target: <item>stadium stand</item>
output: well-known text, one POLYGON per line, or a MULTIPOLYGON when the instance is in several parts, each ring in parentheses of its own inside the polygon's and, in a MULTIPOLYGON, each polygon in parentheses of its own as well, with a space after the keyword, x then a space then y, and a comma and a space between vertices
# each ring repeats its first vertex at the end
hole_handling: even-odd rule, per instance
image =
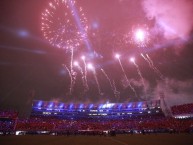
MULTIPOLYGON (((180 119, 173 117, 169 117, 165 116, 160 105, 160 100, 156 100, 143 102, 117 103, 93 104, 66 104, 59 102, 36 101, 38 100, 34 101, 33 100, 32 111, 29 119, 12 119, 14 120, 10 124, 10 120, 1 122, 1 131, 15 131, 18 135, 18 131, 24 134, 51 134, 58 135, 62 134, 69 135, 74 134, 99 135, 103 135, 107 133, 114 135, 118 133, 125 133, 130 134, 139 133, 143 134, 156 133, 166 133, 164 132, 173 133, 189 133, 193 132, 193 118, 180 119)), ((176 106, 172 107, 172 112, 174 108, 176 111, 176 106)), ((8 112, 6 116, 11 116, 8 112)), ((181 110, 181 105, 178 109, 181 110)), ((14 118, 17 116, 12 115, 14 118)))
POLYGON ((18 117, 18 112, 14 111, 13 111, 4 110, 0 111, 0 134, 9 134, 15 130, 16 125, 16 121, 18 117))
POLYGON ((173 115, 177 115, 188 114, 193 114, 193 103, 191 104, 187 104, 172 106, 171 108, 173 115))

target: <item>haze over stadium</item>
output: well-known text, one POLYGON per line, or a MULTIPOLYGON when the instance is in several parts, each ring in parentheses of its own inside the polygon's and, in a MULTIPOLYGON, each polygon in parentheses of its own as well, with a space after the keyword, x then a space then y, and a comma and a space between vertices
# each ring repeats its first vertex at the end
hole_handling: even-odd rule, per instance
POLYGON ((159 0, 99 0, 93 1, 87 0, 69 1, 55 0, 51 1, 47 0, 10 0, 12 1, 0 0, 0 7, 0 75, 1 81, 0 96, 1 108, 11 108, 19 110, 22 115, 26 115, 30 112, 32 100, 38 100, 83 103, 127 102, 138 101, 143 101, 160 98, 160 93, 164 93, 166 102, 170 105, 189 103, 193 103, 193 66, 193 43, 192 39, 193 21, 192 17, 193 9, 192 1, 182 0, 175 1, 159 0))

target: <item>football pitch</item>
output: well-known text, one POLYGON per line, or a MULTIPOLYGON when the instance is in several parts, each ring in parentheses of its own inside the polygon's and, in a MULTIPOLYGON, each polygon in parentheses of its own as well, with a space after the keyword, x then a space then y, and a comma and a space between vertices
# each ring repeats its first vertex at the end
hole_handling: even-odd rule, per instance
POLYGON ((193 145, 193 135, 191 134, 153 134, 149 135, 118 135, 113 137, 107 136, 85 136, 81 135, 73 136, 61 136, 41 135, 35 135, 15 136, 0 136, 0 145, 193 145))

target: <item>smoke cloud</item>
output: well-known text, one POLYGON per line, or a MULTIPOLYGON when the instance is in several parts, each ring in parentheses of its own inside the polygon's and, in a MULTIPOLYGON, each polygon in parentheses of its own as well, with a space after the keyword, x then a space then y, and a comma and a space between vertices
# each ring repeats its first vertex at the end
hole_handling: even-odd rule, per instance
POLYGON ((161 29, 162 32, 163 30, 164 37, 167 39, 175 39, 179 38, 186 39, 190 33, 193 27, 193 21, 192 17, 193 11, 193 1, 191 0, 143 0, 142 2, 142 6, 145 12, 148 19, 155 19, 156 23, 156 27, 157 29, 161 29))
POLYGON ((193 80, 179 81, 180 80, 170 79, 165 79, 165 81, 159 81, 156 86, 153 90, 152 95, 157 99, 161 98, 160 97, 160 93, 164 93, 166 103, 170 106, 184 104, 193 103, 193 84, 193 80))

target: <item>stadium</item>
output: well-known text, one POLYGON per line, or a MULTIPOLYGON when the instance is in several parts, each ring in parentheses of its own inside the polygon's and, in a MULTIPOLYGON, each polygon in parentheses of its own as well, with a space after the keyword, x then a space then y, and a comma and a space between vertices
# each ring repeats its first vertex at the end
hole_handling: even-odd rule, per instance
MULTIPOLYGON (((127 144, 127 140, 128 136, 136 136, 140 137, 140 135, 156 135, 161 136, 164 138, 168 138, 168 141, 172 140, 176 144, 180 143, 175 142, 176 138, 173 136, 171 137, 172 134, 181 136, 187 144, 192 142, 190 138, 193 131, 193 104, 186 104, 177 106, 173 106, 168 110, 164 109, 161 104, 162 104, 162 100, 157 100, 141 102, 118 103, 92 104, 72 104, 74 103, 67 104, 60 102, 43 101, 39 100, 34 100, 32 106, 32 110, 29 118, 23 119, 18 119, 18 112, 6 111, 0 113, 0 127, 1 125, 0 131, 1 135, 6 136, 14 135, 18 136, 30 136, 28 135, 45 136, 38 139, 41 143, 41 139, 46 138, 50 136, 59 136, 70 139, 76 136, 79 136, 76 143, 80 143, 83 138, 88 139, 88 136, 96 138, 91 140, 96 143, 98 137, 108 137, 109 145, 111 141, 112 142, 120 144, 127 144), (118 139, 110 138, 118 135, 118 139), (169 114, 168 111, 172 111, 169 114)), ((105 139, 100 139, 102 143, 105 139)), ((17 140, 18 144, 20 143, 20 140, 17 140)), ((136 143, 135 139, 132 141, 136 143)), ((62 144, 59 141, 58 144, 62 144)))
POLYGON ((111 131, 115 131, 118 133, 158 133, 167 132, 178 133, 182 132, 191 133, 192 131, 192 114, 193 114, 192 110, 193 104, 187 104, 178 106, 174 106, 171 108, 172 114, 168 114, 164 113, 159 100, 150 101, 144 102, 120 103, 115 103, 95 104, 66 104, 59 102, 36 101, 33 102, 31 114, 29 119, 18 119, 18 113, 9 111, 5 112, 1 112, 2 125, 5 119, 5 126, 1 125, 1 134, 10 134, 16 131, 16 134, 25 133, 32 131, 35 133, 48 131, 54 133, 52 132, 58 133, 61 131, 66 133, 68 130, 68 133, 77 133, 83 131, 87 132, 94 131, 99 131, 102 133, 111 131), (173 126, 173 122, 177 124, 177 126, 173 126))

